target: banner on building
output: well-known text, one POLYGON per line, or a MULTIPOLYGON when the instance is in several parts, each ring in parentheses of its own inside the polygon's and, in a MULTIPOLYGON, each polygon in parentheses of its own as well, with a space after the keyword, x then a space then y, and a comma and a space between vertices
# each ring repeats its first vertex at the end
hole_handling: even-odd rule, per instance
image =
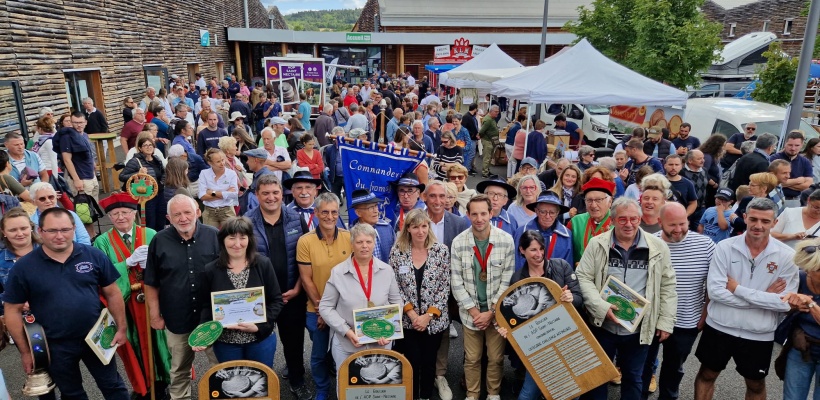
POLYGON ((439 64, 460 64, 470 60, 482 53, 487 48, 483 46, 471 44, 469 40, 462 37, 457 39, 450 45, 434 46, 434 63, 439 64))
POLYGON ((209 47, 210 45, 210 35, 208 30, 199 30, 200 43, 202 47, 209 47))
MULTIPOLYGON (((379 148, 377 143, 372 143, 368 146, 364 146, 361 140, 350 143, 345 142, 343 138, 337 137, 337 144, 341 153, 341 159, 345 182, 346 204, 351 204, 353 191, 357 189, 366 189, 377 196, 380 200, 379 205, 380 218, 391 221, 395 219, 395 212, 398 202, 398 198, 392 184, 397 181, 407 172, 412 172, 420 162, 424 160, 426 153, 420 152, 414 156, 409 154, 408 149, 394 150, 392 145, 383 150, 379 148)), ((349 212, 349 223, 351 224, 357 219, 354 212, 349 212)))

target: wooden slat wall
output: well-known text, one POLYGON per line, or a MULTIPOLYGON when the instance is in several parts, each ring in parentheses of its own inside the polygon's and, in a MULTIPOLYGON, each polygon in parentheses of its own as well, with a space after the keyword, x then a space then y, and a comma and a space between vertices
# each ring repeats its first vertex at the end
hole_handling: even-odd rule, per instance
MULTIPOLYGON (((222 61, 229 72, 232 61, 232 50, 228 47, 225 26, 244 27, 243 0, 227 0, 220 2, 195 0, 179 3, 151 0, 136 2, 104 0, 0 0, 0 79, 20 80, 26 119, 32 133, 40 107, 49 106, 58 114, 68 111, 63 69, 99 68, 105 109, 112 133, 122 129, 122 100, 130 95, 139 101, 144 95, 145 84, 143 64, 164 64, 170 74, 186 75, 187 62, 199 62, 201 71, 208 77, 216 75, 215 61, 222 61), (219 37, 218 46, 204 48, 199 45, 199 29, 206 29, 219 37)), ((251 28, 270 28, 266 9, 259 0, 248 0, 251 28)))

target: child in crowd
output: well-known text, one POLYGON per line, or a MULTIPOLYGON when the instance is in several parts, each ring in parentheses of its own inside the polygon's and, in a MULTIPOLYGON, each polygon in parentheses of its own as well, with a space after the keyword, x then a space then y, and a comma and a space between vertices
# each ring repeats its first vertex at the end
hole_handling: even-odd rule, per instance
POLYGON ((734 202, 734 194, 729 188, 720 188, 715 195, 715 199, 716 205, 706 209, 701 218, 699 223, 698 232, 711 238, 716 244, 722 240, 730 237, 732 230, 731 224, 737 216, 731 210, 732 203, 734 202))
POLYGON ((734 204, 731 209, 732 213, 736 213, 740 200, 750 195, 750 190, 748 185, 740 185, 736 190, 735 194, 736 194, 735 198, 738 200, 734 204))

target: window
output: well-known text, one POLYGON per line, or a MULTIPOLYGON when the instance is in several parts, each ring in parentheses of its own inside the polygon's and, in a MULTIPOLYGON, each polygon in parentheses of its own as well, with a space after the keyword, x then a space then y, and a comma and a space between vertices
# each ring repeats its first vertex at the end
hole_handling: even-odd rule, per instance
POLYGON ((220 61, 216 62, 215 61, 215 66, 217 82, 219 83, 223 81, 224 79, 224 62, 220 61))
POLYGON ((726 121, 720 119, 716 119, 716 121, 712 131, 712 133, 720 133, 728 138, 735 134, 741 132, 734 125, 726 121))
POLYGON ((27 141, 29 136, 24 118, 24 113, 20 86, 18 81, 12 81, 0 80, 0 142, 8 132, 18 132, 22 134, 27 141))
POLYGON ((766 20, 764 21, 763 22, 763 26, 761 30, 763 32, 769 32, 770 20, 766 20))
POLYGON ((736 23, 731 23, 729 27, 729 30, 728 37, 734 37, 735 35, 736 23))
POLYGON ((70 107, 71 112, 77 111, 82 109, 82 100, 88 97, 94 100, 95 107, 105 115, 106 114, 99 70, 69 70, 64 72, 66 83, 66 93, 70 107))
POLYGON ((784 23, 784 26, 783 35, 790 35, 793 25, 793 20, 791 19, 786 19, 784 23))
POLYGON ((166 90, 170 90, 169 85, 168 73, 167 68, 165 68, 160 65, 156 65, 152 66, 144 66, 144 73, 145 77, 146 87, 152 87, 158 91, 162 88, 166 88, 166 90))

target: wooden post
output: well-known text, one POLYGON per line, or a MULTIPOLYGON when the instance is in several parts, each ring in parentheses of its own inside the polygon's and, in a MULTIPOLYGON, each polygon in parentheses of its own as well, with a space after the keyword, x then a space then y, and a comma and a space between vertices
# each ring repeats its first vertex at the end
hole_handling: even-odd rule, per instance
POLYGON ((242 73, 241 60, 240 53, 239 42, 234 42, 234 48, 236 63, 236 74, 239 79, 242 79, 242 73))
POLYGON ((287 43, 281 43, 281 56, 286 56, 288 52, 288 48, 287 43))
POLYGON ((385 123, 386 115, 384 110, 382 110, 379 115, 380 123, 380 131, 381 135, 379 139, 380 139, 381 143, 382 143, 386 142, 386 138, 385 123))
POLYGON ((404 45, 400 45, 399 44, 397 53, 398 57, 397 64, 397 77, 403 71, 405 67, 404 63, 405 63, 404 45))

